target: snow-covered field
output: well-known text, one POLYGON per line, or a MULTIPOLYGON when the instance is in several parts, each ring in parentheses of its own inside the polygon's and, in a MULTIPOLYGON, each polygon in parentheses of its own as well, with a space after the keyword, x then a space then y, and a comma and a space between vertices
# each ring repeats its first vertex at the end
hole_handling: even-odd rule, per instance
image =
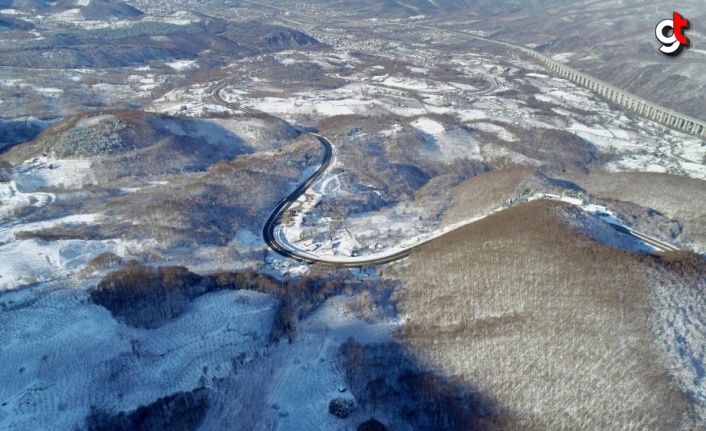
POLYGON ((16 182, 13 181, 8 183, 0 183, 0 201, 2 204, 0 207, 0 221, 9 220, 18 212, 28 207, 41 208, 51 203, 55 198, 54 194, 41 192, 35 193, 28 193, 20 192, 17 188, 16 182))
POLYGON ((50 230, 59 227, 72 227, 93 225, 101 222, 100 214, 78 214, 35 222, 19 223, 13 218, 17 213, 31 209, 38 211, 53 204, 57 194, 64 190, 79 188, 88 183, 92 183, 95 179, 88 160, 55 160, 44 157, 37 157, 14 168, 13 176, 14 180, 7 183, 0 183, 0 228, 0 291, 13 290, 29 285, 68 278, 82 270, 89 260, 104 252, 110 252, 122 257, 131 256, 145 245, 119 239, 111 240, 69 240, 45 241, 38 239, 18 239, 18 234, 50 230))
POLYGON ((90 160, 55 159, 47 157, 37 157, 15 168, 13 176, 17 190, 23 192, 30 192, 42 189, 50 189, 54 188, 63 189, 77 189, 82 187, 87 184, 95 183, 95 176, 91 168, 91 164, 90 160))
POLYGON ((338 360, 338 350, 341 344, 352 338, 361 343, 380 343, 389 342, 392 338, 393 331, 399 328, 400 322, 396 320, 384 320, 373 323, 368 323, 356 316, 349 308, 354 299, 343 296, 337 296, 330 299, 313 315, 300 324, 301 334, 292 346, 283 351, 284 360, 274 377, 276 381, 275 389, 269 398, 273 405, 279 406, 280 413, 276 429, 284 431, 304 431, 316 429, 327 430, 340 429, 341 420, 328 413, 328 403, 331 399, 344 395, 351 398, 350 393, 341 394, 339 388, 346 388, 345 373, 338 360))
POLYGON ((10 430, 53 430, 81 428, 92 406, 115 412, 128 411, 179 391, 189 391, 202 386, 209 387, 213 379, 232 373, 234 359, 244 352, 249 360, 267 341, 277 303, 273 297, 248 291, 220 292, 205 295, 194 301, 186 313, 155 330, 136 329, 117 322, 103 307, 86 303, 85 293, 74 289, 60 289, 53 292, 39 294, 8 305, 9 297, 1 297, 6 308, 0 315, 1 363, 13 365, 0 368, 0 396, 4 403, 0 411, 0 428, 10 430))
POLYGON ((497 135, 501 139, 505 141, 512 142, 517 141, 517 137, 506 129, 502 127, 495 124, 482 122, 474 122, 473 127, 479 130, 497 135))
POLYGON ((176 70, 180 71, 185 70, 189 70, 197 67, 196 62, 197 61, 191 60, 179 60, 172 62, 166 63, 168 66, 176 70))
MULTIPOLYGON (((105 252, 109 252, 122 257, 128 257, 137 250, 141 250, 141 245, 135 242, 116 239, 106 240, 64 240, 46 241, 33 239, 12 241, 0 246, 0 291, 10 290, 38 283, 45 283, 53 280, 64 279, 77 273, 84 268, 89 260, 105 252)), ((29 231, 21 227, 16 229, 24 232, 29 231)))

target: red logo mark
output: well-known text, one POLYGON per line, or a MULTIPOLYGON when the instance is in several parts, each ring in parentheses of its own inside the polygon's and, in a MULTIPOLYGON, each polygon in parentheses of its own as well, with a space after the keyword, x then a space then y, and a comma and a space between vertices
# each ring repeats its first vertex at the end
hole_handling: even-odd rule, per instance
POLYGON ((673 19, 662 20, 657 26, 655 30, 656 37, 662 44, 660 51, 666 55, 675 56, 680 54, 684 48, 690 46, 690 39, 686 36, 684 32, 689 29, 691 25, 689 20, 685 18, 679 13, 675 11, 673 14, 673 19))

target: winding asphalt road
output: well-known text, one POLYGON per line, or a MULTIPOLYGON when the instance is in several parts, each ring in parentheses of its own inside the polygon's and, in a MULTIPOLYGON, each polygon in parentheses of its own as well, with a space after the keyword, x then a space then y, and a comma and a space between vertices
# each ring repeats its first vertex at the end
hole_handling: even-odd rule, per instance
MULTIPOLYGON (((323 147, 324 151, 322 164, 316 171, 278 204, 265 223, 262 234, 268 246, 280 255, 306 263, 321 263, 349 267, 360 267, 387 263, 407 257, 414 248, 418 247, 421 243, 412 247, 390 253, 379 253, 375 255, 354 257, 321 256, 312 254, 289 243, 283 233, 280 225, 279 220, 300 197, 321 178, 330 167, 333 161, 333 144, 323 136, 313 132, 297 128, 299 132, 316 137, 323 147)), ((222 84, 216 88, 213 94, 215 100, 227 108, 234 109, 259 118, 269 118, 284 121, 268 114, 253 110, 236 103, 228 102, 219 93, 226 84, 222 84)))
MULTIPOLYGON (((351 257, 343 256, 325 256, 317 255, 292 245, 287 239, 279 222, 281 217, 305 194, 307 190, 320 180, 332 164, 334 152, 332 143, 322 135, 296 127, 294 128, 300 132, 316 137, 323 147, 324 151, 323 160, 320 167, 277 205, 266 221, 262 233, 264 239, 270 248, 281 255, 307 264, 320 263, 348 267, 359 267, 383 264, 399 260, 409 256, 412 250, 448 232, 441 231, 416 243, 412 246, 386 252, 377 253, 372 255, 351 257)), ((661 251, 674 251, 679 249, 655 238, 625 227, 611 224, 613 228, 620 232, 640 240, 661 251)), ((214 90, 213 97, 220 104, 228 108, 240 111, 258 118, 275 120, 285 122, 281 119, 243 106, 237 103, 229 102, 222 98, 220 92, 227 83, 223 83, 214 90)))

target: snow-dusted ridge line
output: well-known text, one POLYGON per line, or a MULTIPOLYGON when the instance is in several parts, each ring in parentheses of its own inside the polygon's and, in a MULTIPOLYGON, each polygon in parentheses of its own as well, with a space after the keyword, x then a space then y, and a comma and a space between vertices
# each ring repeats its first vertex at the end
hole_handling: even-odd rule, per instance
MULTIPOLYGON (((649 101, 559 62, 527 46, 490 38, 482 35, 469 32, 437 27, 409 22, 400 23, 386 22, 387 25, 406 27, 413 27, 459 35, 503 46, 520 51, 535 58, 547 69, 594 92, 602 97, 606 98, 649 120, 678 131, 698 137, 706 137, 706 122, 702 120, 680 113, 649 101)), ((316 17, 291 10, 252 0, 241 0, 245 2, 262 6, 315 20, 316 17)), ((331 22, 353 22, 360 24, 366 22, 358 20, 335 19, 331 22)), ((376 18, 374 23, 379 23, 376 18)))
MULTIPOLYGON (((441 229, 427 236, 419 236, 405 240, 397 246, 385 252, 358 256, 329 256, 316 254, 298 247, 287 240, 279 218, 284 214, 311 188, 317 183, 330 168, 335 154, 333 145, 325 136, 299 128, 297 130, 317 138, 324 148, 324 159, 320 167, 291 193, 278 204, 267 220, 263 229, 263 236, 268 246, 281 255, 306 263, 320 263, 350 267, 357 267, 388 263, 406 258, 414 249, 447 233, 487 217, 487 215, 459 222, 441 229)), ((541 193, 529 200, 541 199, 558 200, 581 207, 584 211, 592 213, 611 225, 617 231, 633 237, 660 251, 675 251, 679 249, 658 239, 631 229, 614 217, 613 213, 605 208, 594 205, 583 205, 582 200, 541 193)), ((220 92, 228 83, 222 83, 215 88, 213 95, 215 100, 228 108, 237 110, 259 118, 267 117, 283 121, 266 113, 259 112, 236 103, 226 101, 220 96, 220 92)), ((502 208, 494 211, 499 212, 502 208)))

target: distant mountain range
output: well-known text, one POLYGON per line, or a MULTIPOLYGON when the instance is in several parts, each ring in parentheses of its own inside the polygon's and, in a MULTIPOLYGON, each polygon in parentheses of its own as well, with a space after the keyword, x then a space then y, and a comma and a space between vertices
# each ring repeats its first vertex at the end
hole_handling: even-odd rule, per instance
MULTIPOLYGON (((198 60, 210 63, 245 57, 260 52, 302 47, 315 47, 320 43, 304 33, 284 27, 255 21, 242 22, 237 24, 202 14, 192 13, 180 18, 179 23, 147 16, 137 9, 122 3, 110 3, 104 0, 79 1, 75 0, 64 0, 48 7, 44 2, 20 3, 25 8, 42 8, 40 13, 56 13, 62 10, 79 9, 82 17, 87 20, 123 20, 120 26, 91 29, 78 26, 41 31, 43 38, 37 39, 33 37, 0 49, 0 66, 61 69, 70 68, 108 68, 177 60, 198 60)), ((0 14, 0 31, 28 31, 34 29, 35 25, 15 15, 0 14)), ((15 7, 19 3, 3 0, 5 5, 15 7)))
POLYGON ((0 0, 0 7, 5 8, 11 8, 23 11, 35 11, 40 10, 50 12, 59 12, 71 9, 80 9, 81 13, 84 19, 97 20, 109 20, 130 18, 139 16, 144 14, 140 10, 121 2, 111 2, 104 0, 60 0, 57 2, 50 2, 42 0, 0 0))

